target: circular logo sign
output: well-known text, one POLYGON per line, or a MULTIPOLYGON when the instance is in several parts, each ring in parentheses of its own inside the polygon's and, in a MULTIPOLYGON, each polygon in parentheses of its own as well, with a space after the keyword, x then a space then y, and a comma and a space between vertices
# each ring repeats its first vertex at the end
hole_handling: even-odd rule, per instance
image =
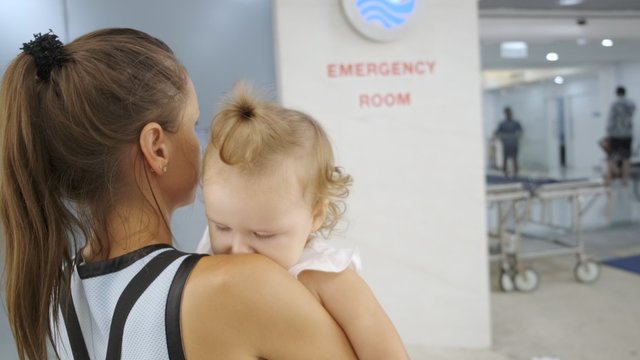
POLYGON ((345 14, 354 28, 360 33, 371 40, 382 42, 387 42, 395 40, 399 38, 407 31, 410 20, 415 10, 417 0, 341 0, 345 14))

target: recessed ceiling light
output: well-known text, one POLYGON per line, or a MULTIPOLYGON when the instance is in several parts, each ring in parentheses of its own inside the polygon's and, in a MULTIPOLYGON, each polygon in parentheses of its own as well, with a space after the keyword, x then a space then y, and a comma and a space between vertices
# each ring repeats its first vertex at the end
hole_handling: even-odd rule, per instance
POLYGON ((561 76, 556 76, 554 79, 554 83, 560 85, 564 83, 564 78, 561 76))
POLYGON ((506 58, 526 58, 528 55, 528 46, 526 42, 520 41, 511 41, 507 42, 502 42, 500 49, 501 57, 506 58))
POLYGON ((546 55, 546 59, 549 61, 557 61, 559 58, 558 54, 553 52, 551 52, 546 55))
POLYGON ((609 47, 613 46, 613 41, 610 39, 603 39, 601 43, 603 47, 609 47))
POLYGON ((584 2, 582 1, 584 0, 559 0, 559 5, 564 6, 571 6, 578 5, 584 2))

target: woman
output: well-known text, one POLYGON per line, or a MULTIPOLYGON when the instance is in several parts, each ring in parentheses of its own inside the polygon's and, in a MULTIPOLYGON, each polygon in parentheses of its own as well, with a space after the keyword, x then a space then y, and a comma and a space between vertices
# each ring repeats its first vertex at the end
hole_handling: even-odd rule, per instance
POLYGON ((199 114, 195 92, 187 73, 164 42, 133 29, 106 29, 84 35, 64 47, 53 33, 35 35, 6 70, 0 90, 0 120, 2 127, 1 215, 6 236, 6 285, 8 314, 20 358, 47 359, 49 340, 57 357, 81 359, 173 359, 190 358, 248 359, 265 358, 292 359, 349 359, 355 357, 342 331, 305 288, 274 263, 257 255, 200 257, 179 252, 171 248, 172 236, 168 223, 174 210, 193 201, 198 177, 199 149, 194 127, 199 114))

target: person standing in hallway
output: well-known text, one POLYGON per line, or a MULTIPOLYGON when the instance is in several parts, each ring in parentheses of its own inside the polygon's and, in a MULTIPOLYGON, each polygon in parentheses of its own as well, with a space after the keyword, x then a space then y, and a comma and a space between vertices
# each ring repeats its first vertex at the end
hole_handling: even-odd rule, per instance
POLYGON ((521 124, 513 118, 512 108, 505 106, 504 111, 505 119, 499 123, 498 127, 494 133, 494 137, 498 138, 501 142, 503 147, 503 171, 506 177, 509 175, 508 168, 508 160, 511 159, 513 163, 513 175, 517 176, 519 170, 517 157, 518 153, 520 139, 522 136, 523 130, 521 124))
POLYGON ((632 144, 633 126, 633 117, 635 110, 635 103, 626 98, 626 91, 625 87, 619 86, 616 90, 617 99, 612 104, 610 108, 607 120, 607 143, 609 151, 608 154, 608 167, 607 182, 610 182, 613 177, 620 175, 624 186, 628 182, 630 171, 630 161, 632 144))

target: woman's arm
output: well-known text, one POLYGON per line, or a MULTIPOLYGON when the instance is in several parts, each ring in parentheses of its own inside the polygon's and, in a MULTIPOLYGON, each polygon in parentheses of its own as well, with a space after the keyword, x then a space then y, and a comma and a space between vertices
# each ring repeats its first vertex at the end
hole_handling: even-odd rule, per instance
POLYGON ((294 279, 282 268, 270 260, 259 255, 226 256, 220 255, 202 259, 193 271, 185 287, 181 309, 182 339, 187 360, 212 358, 229 359, 356 359, 351 346, 340 328, 326 311, 313 297, 304 286, 294 279))
POLYGON ((337 273, 314 271, 306 271, 301 273, 298 278, 317 297, 346 333, 359 359, 409 359, 400 337, 391 321, 378 302, 366 282, 352 269, 349 268, 343 272, 337 273))

